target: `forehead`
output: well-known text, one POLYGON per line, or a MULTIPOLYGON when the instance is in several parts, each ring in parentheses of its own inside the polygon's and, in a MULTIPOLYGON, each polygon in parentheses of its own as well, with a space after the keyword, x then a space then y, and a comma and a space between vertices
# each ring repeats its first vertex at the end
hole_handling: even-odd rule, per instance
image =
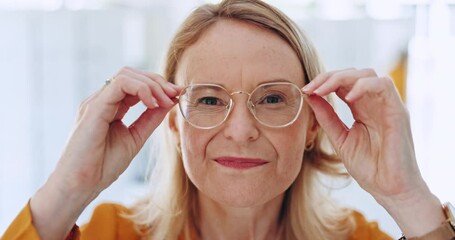
POLYGON ((238 89, 252 88, 264 82, 276 80, 283 80, 292 82, 302 87, 304 83, 303 71, 298 58, 296 54, 287 42, 271 31, 261 28, 250 23, 243 22, 236 20, 219 20, 204 33, 196 43, 186 49, 180 61, 177 71, 176 79, 179 84, 186 85, 192 83, 214 83, 226 86, 227 88, 238 89))

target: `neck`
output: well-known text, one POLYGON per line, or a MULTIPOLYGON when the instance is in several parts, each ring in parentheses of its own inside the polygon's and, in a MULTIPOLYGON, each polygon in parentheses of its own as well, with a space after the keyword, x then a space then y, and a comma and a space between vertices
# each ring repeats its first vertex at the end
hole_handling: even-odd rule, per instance
POLYGON ((252 239, 259 239, 263 240, 274 239, 280 239, 282 234, 280 226, 280 218, 281 210, 284 199, 284 194, 281 195, 265 203, 249 207, 233 207, 224 205, 214 201, 205 195, 199 192, 198 195, 199 238, 202 239, 237 239, 241 240, 252 239))

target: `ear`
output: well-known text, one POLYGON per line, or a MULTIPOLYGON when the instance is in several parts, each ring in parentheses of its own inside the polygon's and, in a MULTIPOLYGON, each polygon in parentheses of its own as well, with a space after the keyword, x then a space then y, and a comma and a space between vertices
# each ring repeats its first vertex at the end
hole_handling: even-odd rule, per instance
POLYGON ((315 141, 319 131, 320 126, 319 125, 315 117, 313 112, 311 110, 311 115, 309 119, 308 126, 307 125, 306 141, 305 146, 307 146, 314 145, 314 141, 315 141))
POLYGON ((177 116, 177 112, 176 112, 175 108, 174 108, 170 110, 168 120, 169 127, 175 138, 176 138, 178 142, 180 138, 180 132, 178 126, 177 116))

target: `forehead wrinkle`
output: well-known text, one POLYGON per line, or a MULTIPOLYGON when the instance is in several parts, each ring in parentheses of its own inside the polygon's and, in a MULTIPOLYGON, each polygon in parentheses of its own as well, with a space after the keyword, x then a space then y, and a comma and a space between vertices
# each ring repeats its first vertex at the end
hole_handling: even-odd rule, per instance
POLYGON ((278 76, 280 77, 272 76, 271 77, 265 76, 256 76, 259 74, 254 74, 253 78, 259 81, 248 81, 244 74, 245 70, 243 64, 240 66, 241 70, 239 71, 240 77, 235 77, 236 85, 241 87, 237 89, 232 89, 229 83, 234 79, 232 77, 228 77, 221 75, 214 77, 212 73, 207 76, 200 75, 204 72, 197 69, 202 68, 207 69, 206 65, 200 66, 192 66, 195 62, 200 62, 201 57, 196 57, 190 54, 189 54, 184 64, 181 65, 181 76, 185 85, 189 85, 193 83, 207 83, 216 84, 221 86, 230 91, 245 91, 249 92, 258 86, 265 83, 278 82, 288 82, 296 84, 302 87, 300 82, 296 83, 287 77, 289 76, 284 77, 278 76), (227 80, 221 80, 223 79, 229 79, 227 80))
MULTIPOLYGON (((284 79, 301 85, 303 74, 292 70, 290 75, 285 73, 290 71, 287 67, 291 60, 286 56, 284 63, 276 59, 276 54, 280 55, 284 52, 288 52, 289 45, 273 33, 273 37, 268 31, 246 23, 233 26, 232 23, 220 24, 226 21, 221 21, 216 23, 202 35, 199 40, 185 50, 181 60, 187 64, 181 66, 183 81, 186 84, 197 82, 224 84, 244 88, 251 86, 254 87, 266 81, 277 79, 284 79), (226 44, 229 46, 239 41, 255 42, 254 49, 248 48, 242 48, 245 44, 236 45, 231 51, 225 51, 222 45, 226 44), (272 39, 277 39, 288 47, 283 48, 282 44, 277 45, 276 41, 272 39), (264 38, 259 38, 259 43, 255 37, 258 33, 264 38), (239 32, 244 33, 240 40, 238 34, 239 32), (226 37, 219 42, 220 35, 226 37), (242 54, 248 51, 246 57, 242 54), (213 71, 219 70, 218 74, 213 71), (236 84, 231 85, 232 81, 236 84)), ((296 59, 296 67, 302 70, 300 66, 300 62, 296 59)))
POLYGON ((193 48, 188 50, 188 54, 185 58, 185 63, 187 64, 181 66, 185 74, 184 79, 184 83, 187 85, 194 83, 209 83, 221 85, 226 88, 227 88, 232 79, 236 80, 240 78, 237 76, 233 78, 232 75, 239 70, 230 70, 226 71, 225 68, 221 70, 217 70, 219 65, 225 66, 229 68, 229 62, 223 62, 224 56, 206 57, 197 55, 193 55, 194 52, 199 52, 197 48, 193 48), (213 58, 221 59, 222 62, 218 64, 217 60, 207 61, 207 59, 215 59, 213 58), (217 66, 210 65, 215 61, 217 66))

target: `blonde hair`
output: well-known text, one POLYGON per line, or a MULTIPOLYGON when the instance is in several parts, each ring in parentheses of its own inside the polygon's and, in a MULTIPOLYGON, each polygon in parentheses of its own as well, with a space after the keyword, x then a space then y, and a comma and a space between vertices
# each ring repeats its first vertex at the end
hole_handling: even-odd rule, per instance
MULTIPOLYGON (((286 192, 283 208, 282 223, 284 228, 282 239, 346 239, 352 232, 355 226, 350 211, 339 207, 329 198, 327 188, 321 181, 319 175, 342 176, 346 178, 347 174, 340 165, 339 159, 333 154, 320 130, 311 150, 306 150, 301 170, 296 179, 286 192)), ((150 194, 133 207, 133 213, 130 217, 146 239, 191 239, 192 235, 197 228, 195 220, 197 216, 196 189, 187 176, 184 170, 177 139, 168 131, 165 137, 165 146, 159 156, 150 179, 153 188, 150 194)), ((179 61, 185 49, 194 44, 207 29, 220 19, 230 19, 247 22, 269 30, 275 33, 287 42, 297 54, 304 72, 306 83, 322 72, 323 68, 315 49, 309 40, 286 15, 262 1, 256 0, 225 0, 218 4, 206 4, 194 10, 181 26, 171 43, 167 56, 164 75, 165 79, 174 83, 179 61)), ((170 121, 164 120, 165 126, 170 121)))

